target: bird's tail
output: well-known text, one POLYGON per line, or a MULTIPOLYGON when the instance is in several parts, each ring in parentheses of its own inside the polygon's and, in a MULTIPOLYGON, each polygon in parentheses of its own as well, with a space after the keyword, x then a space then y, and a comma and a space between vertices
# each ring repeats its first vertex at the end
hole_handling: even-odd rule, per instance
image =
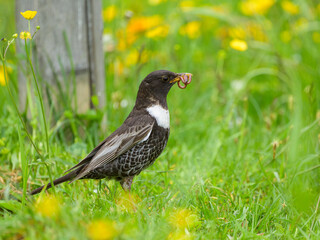
MULTIPOLYGON (((73 171, 72 171, 65 175, 53 181, 53 183, 55 186, 72 179, 77 175, 77 171, 75 170, 73 171)), ((44 185, 30 192, 30 195, 34 195, 41 192, 44 187, 46 186, 46 189, 48 189, 52 187, 51 183, 46 184, 48 185, 44 185)))

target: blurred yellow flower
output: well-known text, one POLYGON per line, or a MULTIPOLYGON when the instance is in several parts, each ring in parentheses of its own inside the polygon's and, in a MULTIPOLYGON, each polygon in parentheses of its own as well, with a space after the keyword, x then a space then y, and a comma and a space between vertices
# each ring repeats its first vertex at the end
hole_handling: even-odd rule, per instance
POLYGON ((24 31, 23 30, 20 34, 20 38, 24 40, 25 39, 31 39, 31 35, 30 32, 24 31))
POLYGON ((183 1, 181 2, 180 3, 180 7, 183 8, 190 8, 195 6, 195 1, 183 1))
MULTIPOLYGON (((6 84, 4 73, 4 71, 3 66, 0 66, 0 84, 1 86, 5 86, 6 84)), ((12 68, 10 66, 6 66, 6 80, 9 81, 8 74, 9 73, 13 72, 12 71, 12 68)))
POLYGON ((172 225, 177 228, 181 229, 190 228, 198 224, 199 222, 198 216, 190 210, 186 209, 177 209, 170 214, 169 220, 172 225))
POLYGON ((167 1, 165 0, 150 0, 148 1, 150 5, 158 5, 163 2, 167 1))
POLYGON ((182 11, 186 12, 191 10, 195 5, 195 2, 197 1, 184 1, 180 2, 180 7, 182 10, 182 11))
POLYGON ((194 39, 199 37, 200 35, 200 27, 201 25, 199 21, 192 21, 183 26, 181 26, 179 32, 181 35, 185 35, 189 37, 190 39, 194 39))
POLYGON ((161 27, 163 21, 162 17, 158 15, 153 15, 155 16, 150 16, 134 17, 130 19, 125 30, 126 31, 121 30, 117 32, 117 37, 119 40, 118 44, 117 49, 121 51, 127 49, 130 45, 134 43, 140 34, 142 34, 146 33, 148 37, 158 34, 162 34, 163 36, 166 32, 164 30, 165 27, 158 29, 156 28, 161 27), (153 30, 157 32, 152 32, 153 30))
POLYGON ((47 217, 53 217, 59 215, 60 211, 60 203, 59 199, 52 195, 51 196, 47 196, 39 197, 35 205, 35 211, 39 213, 41 215, 47 217))
POLYGON ((117 48, 119 51, 123 51, 127 48, 127 44, 126 39, 122 38, 118 40, 117 48))
POLYGON ((252 21, 248 21, 244 26, 240 26, 232 27, 228 28, 228 36, 232 38, 233 39, 245 40, 247 38, 252 38, 257 41, 265 42, 267 40, 267 36, 265 34, 263 30, 263 29, 267 27, 264 25, 262 29, 262 26, 252 21))
POLYGON ((130 52, 127 56, 125 60, 125 65, 128 66, 136 64, 138 60, 139 54, 140 53, 136 50, 132 50, 134 51, 130 51, 130 52))
POLYGON ((34 18, 36 16, 37 12, 38 11, 34 11, 28 10, 24 12, 20 12, 20 13, 25 19, 30 20, 34 18))
POLYGON ((280 38, 282 42, 287 43, 291 41, 292 37, 291 33, 290 32, 286 30, 287 31, 282 31, 280 35, 280 38))
POLYGON ((188 232, 180 230, 174 232, 172 232, 168 235, 167 239, 170 240, 191 240, 193 239, 192 235, 188 232))
POLYGON ((146 63, 148 61, 149 57, 149 52, 145 50, 139 53, 140 52, 136 50, 132 50, 127 56, 124 61, 126 66, 129 66, 137 64, 138 62, 141 63, 146 63))
POLYGON ((281 4, 282 7, 284 11, 285 11, 292 15, 295 15, 299 13, 299 6, 290 1, 289 1, 285 0, 287 1, 282 1, 281 4))
POLYGON ((312 38, 315 43, 320 43, 320 33, 319 32, 315 32, 312 34, 312 38))
POLYGON ((120 51, 126 50, 128 48, 135 42, 138 37, 138 35, 133 33, 130 33, 126 32, 126 30, 121 29, 116 33, 118 41, 117 48, 120 51))
POLYGON ((4 70, 2 66, 0 66, 0 84, 1 86, 5 86, 6 84, 5 78, 4 75, 4 70))
POLYGON ((242 13, 249 16, 259 14, 257 15, 262 15, 266 13, 272 7, 275 2, 275 0, 245 0, 247 1, 242 1, 240 4, 240 9, 242 13))
POLYGON ((135 17, 131 18, 127 26, 127 33, 132 34, 137 34, 142 33, 161 24, 163 20, 162 19, 159 15, 153 15, 155 16, 139 17, 135 17))
POLYGON ((116 6, 112 5, 106 8, 102 11, 103 20, 108 22, 112 21, 115 17, 117 13, 117 9, 116 6))
POLYGON ((150 30, 146 32, 146 37, 149 38, 163 38, 167 36, 169 31, 169 25, 164 25, 157 27, 150 30))
POLYGON ((109 240, 114 238, 118 235, 118 231, 117 231, 115 222, 109 220, 105 220, 99 219, 101 220, 94 220, 88 225, 87 230, 88 237, 93 240, 109 240))
POLYGON ((248 48, 246 41, 238 39, 233 39, 232 41, 231 39, 230 46, 230 47, 238 51, 246 51, 248 48))

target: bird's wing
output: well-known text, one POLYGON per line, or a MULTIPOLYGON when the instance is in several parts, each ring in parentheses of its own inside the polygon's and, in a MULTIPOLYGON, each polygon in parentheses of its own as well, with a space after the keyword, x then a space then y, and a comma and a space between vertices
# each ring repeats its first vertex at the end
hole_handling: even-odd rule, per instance
MULTIPOLYGON (((133 146, 142 141, 150 135, 154 124, 154 121, 153 123, 133 125, 129 127, 125 126, 120 127, 115 133, 118 134, 113 134, 108 138, 101 145, 92 158, 89 162, 70 183, 83 177, 89 173, 89 172, 98 167, 109 163, 122 154, 133 147, 133 146)), ((86 159, 82 160, 88 162, 86 159)), ((80 163, 79 164, 84 165, 80 163)))
POLYGON ((93 157, 99 150, 108 139, 107 137, 106 139, 99 143, 99 145, 94 148, 88 155, 77 164, 71 168, 65 171, 64 173, 66 173, 72 170, 77 169, 78 169, 83 166, 87 164, 91 161, 93 157))

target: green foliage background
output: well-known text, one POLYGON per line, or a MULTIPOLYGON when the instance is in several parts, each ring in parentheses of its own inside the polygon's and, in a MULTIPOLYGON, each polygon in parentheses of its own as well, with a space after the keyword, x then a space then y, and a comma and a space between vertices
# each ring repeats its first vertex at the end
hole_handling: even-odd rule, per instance
MULTIPOLYGON (((56 217, 45 217, 35 208, 38 196, 28 196, 26 205, 21 205, 19 201, 22 197, 22 172, 21 159, 28 159, 30 170, 28 190, 48 182, 48 171, 28 141, 5 86, 0 86, 0 239, 85 239, 89 237, 87 228, 93 220, 98 219, 114 222, 116 226, 114 239, 234 239, 241 238, 284 239, 303 238, 318 239, 320 235, 320 216, 319 212, 320 190, 320 69, 319 58, 320 36, 320 4, 316 1, 292 1, 299 9, 297 14, 284 9, 284 1, 270 1, 271 5, 258 14, 248 15, 241 7, 246 1, 145 1, 103 1, 104 12, 112 5, 116 11, 113 17, 104 15, 104 37, 107 95, 107 105, 105 109, 92 110, 84 114, 77 114, 71 106, 56 105, 48 118, 51 155, 45 160, 53 176, 58 177, 87 154, 95 145, 118 127, 132 109, 139 83, 151 71, 159 69, 193 73, 193 82, 184 90, 174 87, 169 94, 168 101, 171 117, 171 133, 167 148, 154 165, 134 179, 132 195, 136 197, 134 208, 122 206, 123 191, 118 184, 112 181, 79 181, 70 185, 64 184, 48 192, 58 196, 60 206, 56 217), (141 17, 144 24, 154 15, 159 15, 161 20, 156 27, 162 26, 168 30, 165 36, 147 37, 148 28, 133 33, 128 30, 131 21, 141 17), (229 45, 233 39, 244 41, 249 48, 244 51, 238 51, 229 45), (191 22, 197 22, 194 35, 184 34, 182 29, 191 22), (183 214, 176 219, 172 215, 182 209, 187 209, 193 221, 183 214), (119 47, 120 39, 131 39, 134 34, 134 41, 119 47), (101 120, 104 113, 108 117, 106 124, 101 120), (173 222, 186 222, 184 227, 173 222)), ((39 105, 36 99, 34 105, 28 105, 31 114, 23 114, 33 139, 45 154, 45 135, 42 129, 39 105)), ((15 31, 13 1, 0 0, 0 36, 9 38, 15 31)), ((17 60, 15 48, 11 46, 8 59, 10 85, 18 102, 17 71, 17 60)))

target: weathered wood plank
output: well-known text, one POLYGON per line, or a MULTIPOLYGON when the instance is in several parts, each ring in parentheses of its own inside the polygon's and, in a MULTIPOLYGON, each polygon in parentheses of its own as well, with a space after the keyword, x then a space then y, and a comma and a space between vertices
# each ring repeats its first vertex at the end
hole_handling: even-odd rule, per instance
MULTIPOLYGON (((72 74, 73 67, 76 76, 77 104, 79 112, 85 112, 91 105, 91 95, 98 95, 101 108, 105 105, 105 83, 104 62, 102 42, 102 33, 103 29, 101 13, 101 1, 87 0, 57 0, 53 1, 47 0, 16 0, 16 14, 17 32, 27 30, 27 21, 20 15, 20 11, 31 10, 38 10, 36 18, 32 20, 32 33, 38 24, 41 28, 35 39, 35 45, 34 60, 40 75, 48 83, 52 85, 56 76, 61 80, 71 79, 73 78, 62 78, 64 72, 68 75, 72 74), (69 45, 69 49, 66 43, 66 38, 69 45), (70 51, 72 56, 72 62, 70 58, 70 51)), ((20 70, 19 77, 20 99, 21 106, 23 106, 26 98, 25 88, 26 82, 25 78, 20 70)), ((22 41, 17 47, 17 52, 23 52, 22 41)), ((63 86, 68 83, 62 83, 63 86)))
POLYGON ((87 1, 88 5, 87 9, 88 9, 87 13, 88 31, 92 34, 89 34, 89 45, 93 47, 89 47, 89 57, 90 61, 89 62, 90 68, 92 89, 94 93, 98 96, 99 100, 99 107, 103 107, 106 103, 105 92, 105 81, 101 81, 98 79, 105 79, 104 64, 104 57, 103 50, 101 49, 103 45, 102 39, 103 23, 101 13, 102 5, 101 1, 89 0, 91 1, 87 1), (96 51, 97 48, 102 50, 100 51, 96 51))

